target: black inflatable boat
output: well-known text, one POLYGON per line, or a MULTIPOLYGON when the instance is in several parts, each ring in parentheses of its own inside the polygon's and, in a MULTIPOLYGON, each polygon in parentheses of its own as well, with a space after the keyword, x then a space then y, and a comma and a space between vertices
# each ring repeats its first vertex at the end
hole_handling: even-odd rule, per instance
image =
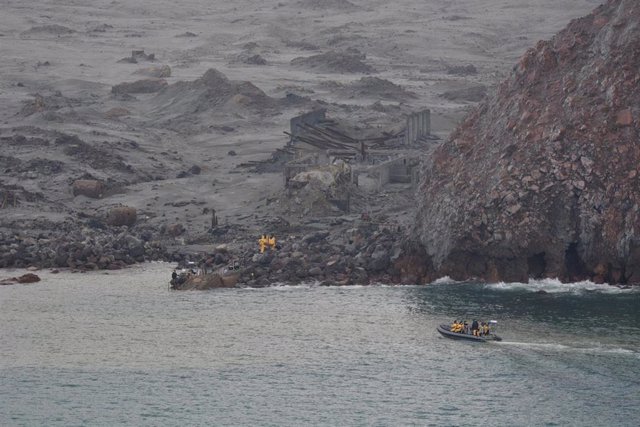
POLYGON ((502 341, 502 338, 492 333, 488 335, 484 336, 475 336, 468 334, 453 332, 450 329, 450 325, 442 324, 437 327, 438 332, 445 337, 453 339, 475 341, 479 342, 498 341, 502 341))

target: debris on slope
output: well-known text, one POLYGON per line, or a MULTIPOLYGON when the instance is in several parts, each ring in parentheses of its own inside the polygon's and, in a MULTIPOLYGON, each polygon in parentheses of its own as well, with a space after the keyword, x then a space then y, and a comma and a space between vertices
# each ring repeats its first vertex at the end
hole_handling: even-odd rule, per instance
POLYGON ((344 52, 330 51, 325 53, 306 57, 302 57, 294 58, 291 62, 292 66, 307 68, 317 72, 340 73, 362 73, 366 74, 375 73, 376 71, 373 67, 365 63, 366 55, 359 52, 347 51, 344 52))

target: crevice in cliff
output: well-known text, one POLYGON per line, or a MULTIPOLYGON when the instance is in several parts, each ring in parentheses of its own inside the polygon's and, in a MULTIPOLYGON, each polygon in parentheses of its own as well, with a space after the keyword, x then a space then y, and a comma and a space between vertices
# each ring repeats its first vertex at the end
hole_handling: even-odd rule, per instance
POLYGON ((528 267, 528 278, 539 279, 544 278, 546 272, 547 266, 545 257, 547 253, 541 252, 528 257, 527 261, 528 267))
POLYGON ((578 252, 578 242, 571 242, 568 247, 565 251, 565 267, 566 275, 569 280, 574 281, 586 279, 589 275, 587 269, 578 252))

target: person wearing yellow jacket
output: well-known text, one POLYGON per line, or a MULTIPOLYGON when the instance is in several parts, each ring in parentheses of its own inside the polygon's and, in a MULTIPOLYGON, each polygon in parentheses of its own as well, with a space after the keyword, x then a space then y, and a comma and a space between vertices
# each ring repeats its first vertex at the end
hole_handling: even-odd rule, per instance
POLYGON ((456 319, 452 324, 450 328, 451 332, 459 333, 462 329, 462 324, 456 319))
POLYGON ((268 244, 268 240, 266 236, 263 234, 258 241, 259 246, 260 250, 260 253, 264 253, 268 244))

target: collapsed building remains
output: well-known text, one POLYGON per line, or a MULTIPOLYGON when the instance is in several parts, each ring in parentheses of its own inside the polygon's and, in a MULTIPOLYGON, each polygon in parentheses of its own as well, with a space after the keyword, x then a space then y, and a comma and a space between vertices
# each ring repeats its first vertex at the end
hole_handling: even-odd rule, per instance
POLYGON ((336 122, 327 118, 325 110, 317 110, 292 118, 290 122, 290 132, 285 132, 290 138, 287 149, 294 153, 294 159, 285 165, 284 172, 284 186, 290 188, 292 178, 303 172, 328 166, 339 162, 349 165, 349 182, 366 191, 377 192, 383 189, 386 185, 395 183, 408 184, 413 187, 417 184, 419 159, 417 152, 411 148, 434 139, 430 134, 430 111, 426 109, 407 116, 405 128, 394 132, 382 132, 378 135, 354 137, 341 130, 336 122))

